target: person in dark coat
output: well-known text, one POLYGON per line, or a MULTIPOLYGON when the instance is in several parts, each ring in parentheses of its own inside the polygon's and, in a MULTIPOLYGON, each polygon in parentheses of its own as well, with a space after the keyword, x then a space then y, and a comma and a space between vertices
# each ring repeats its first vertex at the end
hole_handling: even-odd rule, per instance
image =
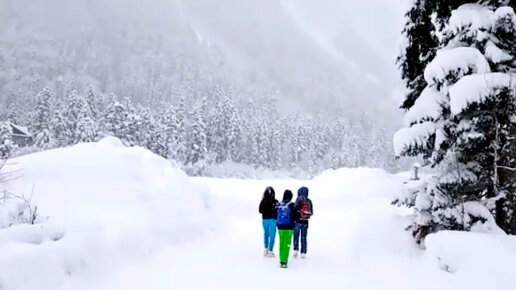
POLYGON ((297 257, 299 252, 299 242, 301 239, 301 258, 306 258, 307 250, 307 237, 309 221, 310 218, 313 214, 313 208, 312 201, 308 197, 308 188, 302 186, 298 191, 298 197, 296 200, 295 207, 296 219, 294 229, 294 257, 297 257))
POLYGON ((279 249, 280 265, 283 269, 287 267, 290 249, 291 248, 292 238, 293 231, 296 219, 295 205, 292 201, 293 195, 290 190, 285 190, 283 197, 282 202, 278 204, 277 209, 277 225, 279 237, 280 248, 279 249))
POLYGON ((264 257, 273 257, 275 256, 273 251, 276 233, 276 225, 277 211, 276 209, 278 202, 275 198, 275 192, 273 188, 269 186, 265 190, 261 201, 259 207, 259 213, 262 214, 262 224, 264 232, 264 257))

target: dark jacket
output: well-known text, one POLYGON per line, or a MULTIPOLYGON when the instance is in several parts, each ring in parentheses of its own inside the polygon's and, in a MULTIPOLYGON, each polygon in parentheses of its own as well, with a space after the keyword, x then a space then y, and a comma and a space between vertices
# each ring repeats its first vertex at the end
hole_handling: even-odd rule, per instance
POLYGON ((265 219, 276 219, 277 217, 277 211, 276 206, 277 208, 278 201, 274 199, 275 200, 269 201, 262 200, 260 203, 259 208, 259 213, 262 214, 262 218, 265 219))
POLYGON ((293 230, 297 217, 297 215, 295 211, 295 204, 291 201, 293 197, 292 193, 290 191, 286 191, 283 196, 282 203, 287 203, 289 208, 290 208, 290 220, 292 222, 288 225, 277 225, 278 230, 293 230))
POLYGON ((313 214, 313 206, 312 202, 308 197, 308 188, 304 187, 300 187, 298 191, 298 196, 295 203, 296 222, 303 224, 308 224, 308 220, 301 220, 300 217, 300 205, 301 201, 306 199, 310 205, 311 212, 310 216, 314 215, 313 214))

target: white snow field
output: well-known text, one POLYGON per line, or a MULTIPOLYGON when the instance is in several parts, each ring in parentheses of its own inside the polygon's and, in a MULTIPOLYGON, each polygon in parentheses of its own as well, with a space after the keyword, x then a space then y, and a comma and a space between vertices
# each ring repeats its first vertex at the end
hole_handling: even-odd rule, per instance
POLYGON ((14 225, 0 229, 0 290, 91 289, 375 289, 510 289, 515 281, 513 272, 516 267, 516 239, 512 236, 475 233, 442 232, 427 237, 426 252, 415 247, 405 227, 407 211, 390 205, 391 196, 403 190, 404 175, 391 175, 379 169, 356 168, 327 171, 312 180, 254 180, 189 178, 165 160, 141 148, 125 148, 117 139, 107 138, 97 143, 83 144, 26 156, 13 160, 7 169, 16 170, 19 177, 8 184, 7 189, 21 195, 32 196, 31 203, 38 206, 40 217, 36 225, 14 225), (278 199, 285 188, 295 191, 302 185, 309 187, 314 206, 314 215, 310 222, 308 258, 303 260, 291 258, 288 269, 281 269, 277 260, 263 257, 261 218, 257 211, 262 192, 268 184, 275 187, 278 199))

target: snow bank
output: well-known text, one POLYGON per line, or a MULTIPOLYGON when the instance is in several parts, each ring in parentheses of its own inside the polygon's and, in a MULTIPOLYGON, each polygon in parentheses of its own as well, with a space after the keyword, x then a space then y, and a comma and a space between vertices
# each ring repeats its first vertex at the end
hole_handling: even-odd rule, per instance
POLYGON ((387 172, 384 169, 360 167, 361 168, 343 168, 335 170, 330 169, 323 172, 314 178, 308 183, 313 189, 311 190, 317 194, 314 198, 321 199, 327 199, 336 202, 343 199, 348 200, 352 197, 370 199, 373 197, 384 197, 391 198, 392 191, 402 190, 400 178, 387 172))
POLYGON ((140 147, 124 147, 118 139, 109 137, 97 143, 89 143, 28 155, 15 159, 8 165, 8 169, 19 170, 21 177, 7 184, 7 189, 22 196, 32 196, 31 203, 38 206, 38 213, 49 218, 47 223, 33 225, 15 226, 0 231, 0 289, 56 289, 71 279, 94 279, 100 275, 108 275, 110 267, 127 259, 138 259, 162 245, 186 241, 199 237, 208 226, 208 197, 206 189, 191 183, 187 176, 164 159, 140 147))
MULTIPOLYGON (((448 231, 445 231, 427 236, 425 242, 427 251, 426 255, 432 261, 442 270, 456 274, 457 279, 467 280, 463 278, 482 277, 481 281, 475 281, 484 284, 491 285, 490 289, 504 289, 509 285, 505 282, 511 280, 507 277, 514 277, 514 269, 516 266, 516 237, 512 236, 448 231)), ((473 289, 484 289, 478 285, 473 289)))
POLYGON ((31 205, 30 200, 27 199, 8 192, 0 193, 0 229, 6 228, 11 226, 20 224, 33 223, 40 220, 37 213, 37 208, 33 205, 31 205))
POLYGON ((483 103, 488 97, 493 97, 497 89, 506 88, 512 86, 516 87, 516 76, 504 73, 490 73, 486 74, 474 74, 463 77, 449 89, 451 112, 454 114, 459 114, 471 104, 474 103, 483 103))
POLYGON ((447 50, 439 50, 436 56, 427 66, 424 73, 424 78, 430 86, 437 84, 442 84, 450 72, 456 72, 460 74, 459 76, 471 73, 475 73, 482 74, 491 72, 489 64, 481 52, 475 48, 467 47, 459 47, 447 50))

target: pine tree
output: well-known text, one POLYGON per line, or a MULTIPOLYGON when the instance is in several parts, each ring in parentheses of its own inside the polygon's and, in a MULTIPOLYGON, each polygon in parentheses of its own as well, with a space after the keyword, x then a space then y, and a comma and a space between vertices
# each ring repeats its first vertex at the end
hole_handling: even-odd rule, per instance
POLYGON ((432 0, 415 0, 409 11, 405 14, 406 22, 403 31, 403 36, 406 42, 406 46, 403 52, 397 59, 397 63, 400 69, 402 78, 408 91, 400 108, 407 110, 411 108, 427 84, 423 76, 424 70, 426 66, 434 57, 438 42, 435 36, 435 29, 431 21, 431 16, 433 11, 432 0))
POLYGON ((66 141, 67 145, 76 144, 82 142, 91 142, 96 140, 99 131, 97 124, 92 117, 92 113, 88 104, 86 101, 85 97, 79 94, 74 90, 70 95, 68 100, 67 109, 64 113, 64 116, 66 124, 66 135, 67 139, 66 141))
POLYGON ((101 95, 92 87, 94 86, 89 85, 86 90, 86 101, 90 110, 92 119, 97 122, 101 117, 103 114, 104 106, 104 102, 101 95))
POLYGON ((16 107, 14 103, 11 103, 9 107, 9 110, 7 116, 7 121, 8 121, 14 124, 19 124, 19 118, 18 113, 16 107))
POLYGON ((204 110, 202 105, 198 105, 194 109, 191 115, 192 122, 191 127, 188 133, 188 143, 186 160, 186 164, 191 165, 199 164, 205 160, 207 151, 206 136, 206 122, 204 116, 204 110))
POLYGON ((506 39, 501 39, 495 35, 509 34, 509 42, 515 38, 515 34, 510 35, 516 26, 512 9, 504 7, 493 12, 497 7, 492 5, 466 4, 453 11, 440 40, 442 49, 426 67, 425 78, 427 85, 405 116, 405 122, 410 127, 400 130, 395 137, 397 155, 422 155, 428 164, 437 169, 437 173, 428 183, 424 189, 400 203, 414 207, 419 217, 415 220, 414 233, 417 237, 421 231, 434 231, 438 229, 450 229, 469 230, 479 222, 494 223, 488 212, 494 213, 500 226, 507 231, 512 231, 504 222, 511 219, 506 216, 515 205, 510 202, 513 180, 512 176, 503 184, 499 170, 514 168, 514 153, 506 150, 513 147, 514 128, 516 124, 514 73, 514 69, 499 65, 510 57, 514 62, 514 56, 503 50, 506 39), (495 19, 492 23, 487 21, 464 23, 472 19, 495 19), (506 23, 501 27, 504 32, 498 31, 501 22, 506 23), (508 162, 503 165, 501 156, 508 162))
POLYGON ((43 89, 36 97, 36 105, 34 109, 34 113, 31 124, 31 129, 34 133, 36 146, 39 148, 45 149, 49 147, 51 142, 51 135, 50 133, 52 126, 53 113, 51 107, 51 101, 52 97, 51 93, 49 89, 43 89))
POLYGON ((138 127, 140 124, 140 118, 136 110, 129 99, 124 99, 121 103, 116 96, 113 96, 106 109, 103 118, 103 130, 107 133, 121 140, 124 145, 129 146, 137 145, 140 133, 138 127))
POLYGON ((177 109, 174 114, 176 123, 175 127, 177 131, 176 138, 177 148, 175 148, 175 154, 176 158, 175 159, 181 163, 186 164, 187 146, 187 139, 185 125, 187 116, 184 100, 181 96, 177 109))
POLYGON ((16 147, 16 146, 12 139, 12 130, 11 126, 9 122, 0 122, 0 159, 5 159, 11 156, 12 153, 16 147))
MULTIPOLYGON (((61 106, 57 106, 54 111, 52 118, 50 122, 50 141, 46 147, 61 147, 67 145, 67 123, 65 119, 63 110, 61 106)), ((45 140, 46 134, 44 130, 41 136, 41 140, 45 140)), ((40 145, 39 148, 46 148, 40 145)))
POLYGON ((208 145, 215 155, 215 161, 218 163, 231 159, 236 152, 236 146, 239 135, 238 120, 238 114, 231 101, 228 97, 224 97, 217 105, 215 112, 211 120, 211 125, 209 129, 210 136, 209 141, 212 144, 208 145))

